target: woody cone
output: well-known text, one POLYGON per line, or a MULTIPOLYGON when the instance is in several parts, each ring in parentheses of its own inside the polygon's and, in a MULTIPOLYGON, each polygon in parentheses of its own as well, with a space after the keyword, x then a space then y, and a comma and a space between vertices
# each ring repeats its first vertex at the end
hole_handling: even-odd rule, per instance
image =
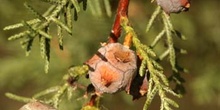
POLYGON ((183 11, 188 11, 188 10, 190 7, 190 0, 156 0, 157 4, 168 14, 173 13, 179 13, 183 11))

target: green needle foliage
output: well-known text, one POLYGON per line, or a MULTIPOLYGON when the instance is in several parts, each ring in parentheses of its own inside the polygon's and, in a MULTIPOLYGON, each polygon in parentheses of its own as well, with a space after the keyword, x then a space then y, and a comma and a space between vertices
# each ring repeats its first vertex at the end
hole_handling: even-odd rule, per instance
POLYGON ((49 88, 36 94, 31 98, 24 97, 12 94, 13 93, 7 93, 5 94, 8 98, 13 99, 18 101, 28 103, 28 102, 37 101, 35 100, 42 102, 46 104, 49 104, 56 108, 58 108, 63 98, 64 100, 64 97, 66 93, 68 97, 66 98, 70 99, 71 98, 73 93, 75 89, 73 89, 78 86, 76 85, 71 85, 70 82, 66 81, 72 79, 71 81, 75 81, 73 83, 78 80, 79 77, 84 75, 87 74, 88 70, 88 66, 84 65, 80 66, 78 66, 72 67, 70 68, 68 73, 64 75, 63 80, 65 81, 62 86, 57 86, 49 88), (73 86, 74 86, 76 87, 73 88, 73 86), (46 99, 44 98, 47 97, 46 99))
MULTIPOLYGON (((166 93, 172 94, 173 95, 177 97, 181 97, 181 95, 174 92, 169 86, 169 82, 167 78, 164 74, 163 71, 163 67, 158 63, 156 59, 155 59, 157 55, 155 53, 150 47, 146 45, 141 43, 137 36, 137 35, 132 27, 128 25, 129 23, 128 19, 126 18, 122 18, 123 23, 122 24, 123 27, 126 33, 129 34, 129 33, 132 35, 133 39, 132 39, 134 47, 135 47, 138 54, 143 58, 142 61, 139 71, 139 74, 142 76, 146 74, 146 70, 149 71, 150 74, 148 91, 147 95, 147 99, 143 109, 146 110, 147 110, 155 95, 157 94, 159 95, 161 99, 161 103, 160 110, 171 110, 170 105, 174 106, 174 107, 178 108, 179 106, 176 102, 171 99, 167 97, 166 93)), ((166 55, 170 54, 171 58, 173 57, 175 58, 175 54, 173 52, 175 52, 171 49, 168 50, 172 52, 170 52, 166 55)), ((169 48, 173 48, 173 41, 171 39, 170 41, 169 43, 172 44, 169 48)), ((176 59, 170 59, 170 62, 173 67, 172 63, 176 61, 174 60, 176 59)), ((169 39, 170 39, 171 36, 170 36, 166 38, 169 39)), ((162 19, 166 19, 167 21, 167 17, 162 19)), ((165 27, 167 26, 166 24, 165 27)))
MULTIPOLYGON (((87 4, 87 0, 41 0, 43 1, 51 4, 51 6, 46 10, 44 14, 41 14, 27 3, 24 3, 24 6, 32 13, 35 18, 31 20, 26 21, 5 27, 4 30, 10 30, 20 28, 26 28, 25 31, 16 34, 9 37, 8 40, 12 40, 23 39, 21 42, 22 48, 23 46, 26 50, 26 55, 29 55, 31 51, 32 44, 35 38, 39 37, 40 45, 41 55, 45 60, 45 72, 48 73, 50 57, 50 42, 52 38, 50 28, 52 24, 56 24, 57 26, 57 33, 59 41, 59 46, 62 51, 63 49, 63 40, 64 32, 67 32, 70 36, 72 35, 73 27, 73 22, 72 18, 74 17, 74 21, 78 19, 78 14, 81 10, 80 8, 80 4, 82 4, 83 10, 86 10, 87 4)), ((102 2, 98 0, 95 2, 89 0, 88 3, 91 8, 90 9, 93 13, 95 15, 101 16, 103 12, 102 11, 101 5, 104 4, 106 12, 108 16, 111 16, 111 9, 110 4, 108 0, 105 0, 102 2)))
MULTIPOLYGON (((50 54, 50 44, 52 37, 50 33, 50 28, 51 24, 56 24, 57 26, 57 33, 58 35, 60 48, 63 49, 63 37, 64 31, 71 35, 72 31, 72 16, 76 16, 75 17, 76 20, 80 9, 80 3, 86 4, 85 3, 83 3, 87 1, 83 0, 78 1, 76 0, 59 0, 61 1, 53 0, 42 0, 51 4, 51 6, 46 10, 44 14, 41 14, 38 12, 27 3, 23 5, 33 14, 35 18, 31 20, 16 24, 5 27, 4 30, 10 30, 23 27, 26 28, 25 31, 19 33, 11 36, 7 40, 25 39, 21 41, 22 47, 26 47, 26 55, 29 55, 34 39, 38 37, 40 40, 39 39, 40 45, 41 55, 45 60, 45 72, 47 73, 49 68, 50 54), (74 15, 73 15, 72 11, 75 11, 74 15)), ((85 10, 87 5, 83 5, 85 10)))

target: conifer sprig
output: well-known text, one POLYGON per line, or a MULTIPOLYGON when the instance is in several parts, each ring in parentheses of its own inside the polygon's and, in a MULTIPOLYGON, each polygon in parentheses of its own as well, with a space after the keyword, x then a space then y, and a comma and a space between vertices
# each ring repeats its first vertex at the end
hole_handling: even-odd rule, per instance
POLYGON ((80 11, 80 3, 83 2, 85 6, 85 0, 59 0, 61 1, 53 0, 41 0, 43 1, 51 4, 51 6, 46 10, 44 14, 42 14, 38 12, 32 6, 27 3, 23 5, 33 14, 35 18, 31 20, 26 21, 5 27, 4 30, 10 30, 20 28, 25 28, 25 31, 19 33, 11 36, 7 39, 9 40, 24 39, 21 41, 22 47, 26 47, 26 55, 29 55, 31 51, 32 44, 35 38, 39 38, 40 45, 41 55, 45 60, 45 72, 47 73, 49 68, 50 54, 50 42, 52 38, 52 35, 49 30, 51 25, 52 24, 56 24, 57 26, 60 49, 63 49, 63 36, 64 32, 67 32, 70 36, 72 33, 72 23, 73 9, 75 12, 75 16, 77 16, 80 11))
POLYGON ((147 95, 147 99, 143 108, 145 110, 147 110, 155 95, 157 94, 159 95, 161 99, 161 103, 160 110, 171 110, 171 109, 170 105, 175 107, 177 108, 179 107, 177 103, 171 99, 166 95, 168 93, 178 97, 180 97, 180 95, 175 93, 169 86, 169 82, 166 76, 164 75, 163 68, 158 62, 156 59, 157 56, 155 52, 151 48, 146 45, 141 43, 137 36, 137 35, 132 27, 128 25, 129 20, 125 17, 123 17, 122 20, 122 26, 126 33, 127 34, 131 34, 131 35, 133 39, 133 46, 135 47, 138 54, 142 58, 142 62, 139 70, 139 74, 142 76, 146 74, 146 70, 149 71, 150 74, 148 91, 147 95))

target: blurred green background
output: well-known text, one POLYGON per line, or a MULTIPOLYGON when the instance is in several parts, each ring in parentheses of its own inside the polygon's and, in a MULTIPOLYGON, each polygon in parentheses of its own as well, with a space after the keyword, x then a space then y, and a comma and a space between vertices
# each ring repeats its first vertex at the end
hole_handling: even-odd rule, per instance
MULTIPOLYGON (((21 31, 20 29, 9 31, 3 31, 3 28, 8 25, 33 18, 33 16, 24 8, 23 4, 26 0, 1 0, 0 7, 0 105, 1 110, 18 110, 24 103, 11 100, 5 97, 5 92, 11 92, 18 95, 30 97, 34 94, 49 87, 63 83, 62 82, 62 77, 71 65, 80 65, 92 56, 99 47, 101 42, 105 42, 110 32, 114 16, 108 17, 104 14, 98 17, 91 14, 91 10, 83 11, 80 12, 78 21, 73 23, 74 32, 72 37, 68 36, 65 36, 64 41, 64 51, 59 50, 56 37, 52 42, 51 55, 51 60, 50 69, 48 74, 44 74, 44 60, 41 59, 39 46, 37 39, 35 42, 30 56, 25 57, 25 51, 20 47, 19 40, 15 41, 8 41, 7 38, 12 35, 21 31)), ((189 54, 183 55, 178 55, 178 61, 181 65, 189 70, 189 74, 186 73, 182 74, 186 81, 185 85, 186 89, 186 93, 182 99, 176 99, 180 106, 179 110, 220 110, 220 24, 220 15, 219 0, 192 0, 189 12, 171 15, 173 26, 187 37, 186 41, 175 40, 175 45, 176 45, 187 50, 189 54)), ((129 15, 132 24, 135 30, 144 43, 150 43, 152 39, 150 36, 155 34, 160 31, 156 26, 152 28, 150 35, 145 33, 146 24, 155 7, 155 3, 151 4, 149 0, 131 0, 129 11, 129 15)), ((114 110, 141 110, 143 106, 145 99, 144 97, 135 101, 131 101, 132 97, 123 92, 113 95, 105 95, 102 100, 103 109, 114 110)), ((84 103, 85 99, 81 99, 82 95, 79 90, 74 97, 80 100, 73 99, 73 102, 64 102, 66 106, 70 106, 68 110, 72 109, 77 110, 80 108, 80 104, 84 103)), ((42 13, 45 11, 48 5, 37 0, 29 0, 28 2, 37 10, 42 13)), ((159 109, 160 102, 157 96, 149 109, 154 110, 159 109)), ((116 7, 117 0, 109 0, 113 3, 113 7, 116 7)))

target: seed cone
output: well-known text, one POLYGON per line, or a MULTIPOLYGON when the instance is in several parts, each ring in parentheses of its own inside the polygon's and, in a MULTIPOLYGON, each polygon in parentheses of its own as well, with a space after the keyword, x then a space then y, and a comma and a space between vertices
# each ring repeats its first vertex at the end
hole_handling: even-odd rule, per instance
POLYGON ((188 10, 190 7, 190 0, 156 0, 157 4, 162 7, 162 8, 167 14, 174 13, 179 13, 183 11, 188 11, 188 10))
POLYGON ((93 85, 98 93, 114 93, 123 90, 127 90, 125 91, 129 92, 130 85, 133 78, 135 77, 137 68, 137 57, 135 53, 135 52, 124 46, 119 43, 110 43, 100 48, 96 54, 89 60, 85 63, 90 67, 89 76, 90 80, 93 85))
POLYGON ((20 110, 57 110, 49 105, 45 104, 44 104, 40 102, 34 101, 36 102, 31 102, 26 104, 19 109, 20 110))

